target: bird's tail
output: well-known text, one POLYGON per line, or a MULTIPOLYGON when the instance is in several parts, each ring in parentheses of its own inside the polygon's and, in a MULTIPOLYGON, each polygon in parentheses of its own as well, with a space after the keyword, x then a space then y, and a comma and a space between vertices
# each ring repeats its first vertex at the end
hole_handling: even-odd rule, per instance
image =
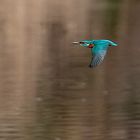
POLYGON ((114 42, 110 41, 108 42, 112 45, 110 46, 118 46, 118 44, 114 42))

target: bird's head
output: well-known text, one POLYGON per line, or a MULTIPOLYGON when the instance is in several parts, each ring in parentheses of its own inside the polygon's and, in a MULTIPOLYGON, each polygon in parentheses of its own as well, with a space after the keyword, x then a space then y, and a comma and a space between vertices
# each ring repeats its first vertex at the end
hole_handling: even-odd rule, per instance
POLYGON ((85 40, 78 42, 73 42, 74 44, 78 44, 83 47, 89 48, 93 48, 94 44, 93 45, 93 41, 85 40))

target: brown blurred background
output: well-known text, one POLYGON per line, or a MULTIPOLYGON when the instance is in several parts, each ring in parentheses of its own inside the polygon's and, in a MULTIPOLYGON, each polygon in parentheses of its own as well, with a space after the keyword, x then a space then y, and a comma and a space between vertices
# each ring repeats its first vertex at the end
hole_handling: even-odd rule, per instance
POLYGON ((0 0, 0 140, 91 140, 140 140, 140 45, 140 0, 35 0, 0 0), (104 63, 95 69, 88 68, 91 56, 89 49, 73 46, 70 42, 77 41, 84 39, 109 39, 117 42, 119 46, 115 48, 110 48, 108 54, 105 59, 104 63))

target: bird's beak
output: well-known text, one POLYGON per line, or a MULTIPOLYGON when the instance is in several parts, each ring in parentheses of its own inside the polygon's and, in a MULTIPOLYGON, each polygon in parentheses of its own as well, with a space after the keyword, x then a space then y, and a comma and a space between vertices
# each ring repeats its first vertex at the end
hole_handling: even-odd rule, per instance
POLYGON ((81 43, 77 42, 72 42, 73 44, 77 44, 77 45, 81 43))

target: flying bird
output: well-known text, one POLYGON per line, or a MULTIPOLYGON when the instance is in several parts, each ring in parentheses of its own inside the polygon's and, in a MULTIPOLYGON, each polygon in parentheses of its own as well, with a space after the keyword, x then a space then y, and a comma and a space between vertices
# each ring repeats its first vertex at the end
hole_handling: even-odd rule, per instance
POLYGON ((101 64, 104 59, 105 56, 109 47, 112 46, 118 46, 115 42, 108 40, 82 40, 84 41, 77 42, 73 42, 73 44, 78 44, 83 47, 90 48, 91 48, 91 50, 92 56, 91 61, 89 65, 90 69, 91 68, 95 67, 101 64))

